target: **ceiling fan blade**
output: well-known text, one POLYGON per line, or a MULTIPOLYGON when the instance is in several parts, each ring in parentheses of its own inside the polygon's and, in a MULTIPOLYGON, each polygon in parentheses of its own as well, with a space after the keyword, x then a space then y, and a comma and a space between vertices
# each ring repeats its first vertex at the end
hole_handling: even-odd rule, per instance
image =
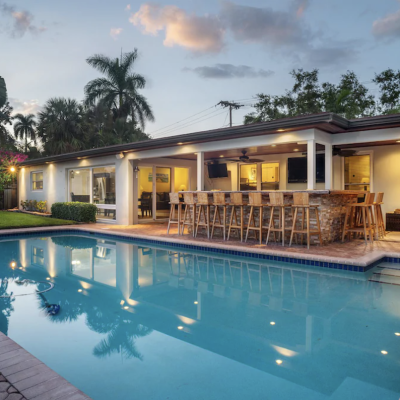
POLYGON ((354 155, 358 152, 355 150, 340 150, 339 155, 339 156, 344 157, 349 157, 354 155))
POLYGON ((258 159, 251 159, 247 161, 255 163, 263 162, 266 160, 258 159))

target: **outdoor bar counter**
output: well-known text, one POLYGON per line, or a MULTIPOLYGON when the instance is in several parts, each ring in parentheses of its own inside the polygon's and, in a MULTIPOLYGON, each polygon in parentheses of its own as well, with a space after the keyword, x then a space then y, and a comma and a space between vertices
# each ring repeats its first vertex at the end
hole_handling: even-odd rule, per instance
MULTIPOLYGON (((359 196, 363 196, 369 192, 363 191, 339 190, 281 190, 273 192, 282 192, 284 195, 284 202, 289 205, 293 203, 293 193, 300 192, 305 192, 310 194, 310 205, 318 205, 320 217, 322 239, 324 243, 328 243, 341 240, 342 231, 343 227, 345 214, 346 210, 345 205, 349 203, 356 203, 359 196)), ((262 193, 263 203, 268 204, 270 191, 216 191, 219 193, 225 193, 227 203, 230 203, 230 193, 243 193, 243 203, 248 204, 248 193, 262 193)), ((285 218, 286 226, 291 228, 292 220, 292 215, 289 206, 286 210, 285 218)), ((267 207, 264 216, 263 214, 265 226, 269 220, 269 210, 267 207)), ((249 213, 249 207, 245 206, 245 225, 246 227, 249 213)), ((315 216, 313 212, 309 215, 311 224, 315 224, 315 216)), ((209 196, 211 204, 214 191, 205 191, 209 196)), ((196 201, 196 191, 180 192, 180 194, 189 193, 193 193, 196 201)), ((229 207, 228 209, 228 221, 229 219, 229 207)), ((315 240, 312 237, 312 242, 315 240)))

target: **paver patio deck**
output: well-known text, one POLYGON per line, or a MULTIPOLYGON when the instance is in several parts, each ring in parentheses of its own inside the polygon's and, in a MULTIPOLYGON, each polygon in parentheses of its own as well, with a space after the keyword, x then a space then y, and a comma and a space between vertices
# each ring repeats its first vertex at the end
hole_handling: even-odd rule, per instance
POLYGON ((8 337, 0 332, 0 400, 86 400, 90 400, 90 398, 29 353, 8 337))

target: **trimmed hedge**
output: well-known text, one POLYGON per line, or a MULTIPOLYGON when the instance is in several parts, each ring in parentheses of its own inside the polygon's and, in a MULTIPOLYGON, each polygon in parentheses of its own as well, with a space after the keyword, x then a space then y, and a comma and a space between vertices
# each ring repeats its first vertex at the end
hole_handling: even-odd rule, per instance
POLYGON ((96 205, 88 203, 78 202, 59 202, 53 204, 51 208, 52 217, 61 219, 77 221, 78 222, 96 222, 96 217, 97 209, 96 205))
POLYGON ((97 246, 97 240, 95 239, 78 236, 55 236, 51 238, 53 243, 60 246, 71 249, 88 249, 93 248, 97 246))

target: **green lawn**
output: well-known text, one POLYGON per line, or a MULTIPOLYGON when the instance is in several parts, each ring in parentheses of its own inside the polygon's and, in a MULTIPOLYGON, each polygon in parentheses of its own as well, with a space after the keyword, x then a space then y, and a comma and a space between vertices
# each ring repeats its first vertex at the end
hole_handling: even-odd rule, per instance
POLYGON ((0 211, 0 229, 14 229, 19 228, 38 227, 51 226, 70 225, 75 224, 75 222, 66 220, 52 218, 50 217, 45 217, 14 212, 0 211))

